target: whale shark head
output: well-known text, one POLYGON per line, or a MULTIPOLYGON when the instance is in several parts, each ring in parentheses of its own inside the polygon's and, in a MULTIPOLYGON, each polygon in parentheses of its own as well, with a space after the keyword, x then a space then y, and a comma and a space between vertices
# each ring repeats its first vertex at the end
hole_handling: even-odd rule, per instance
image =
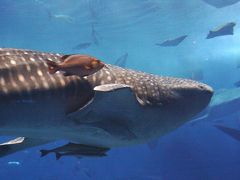
POLYGON ((173 82, 169 82, 168 86, 170 86, 169 90, 173 95, 169 97, 168 97, 167 101, 169 101, 168 106, 170 106, 173 111, 179 115, 179 118, 183 116, 187 118, 185 119, 189 119, 185 116, 192 117, 194 116, 203 110, 209 103, 213 94, 213 89, 209 86, 205 84, 198 82, 190 80, 183 79, 179 79, 177 80, 173 80, 173 82))

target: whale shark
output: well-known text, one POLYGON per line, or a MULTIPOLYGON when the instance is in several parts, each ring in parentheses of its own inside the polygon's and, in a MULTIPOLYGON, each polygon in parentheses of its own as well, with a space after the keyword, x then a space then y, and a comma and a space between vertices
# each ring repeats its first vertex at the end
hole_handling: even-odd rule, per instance
POLYGON ((101 156, 105 151, 113 148, 141 144, 164 135, 174 130, 187 122, 206 107, 210 101, 213 94, 213 89, 207 85, 193 80, 170 77, 164 77, 130 69, 125 69, 114 65, 108 64, 94 74, 84 77, 80 77, 75 75, 69 76, 65 76, 61 71, 54 74, 48 73, 48 66, 45 60, 47 59, 61 64, 61 57, 66 54, 52 53, 48 53, 31 50, 7 48, 0 48, 0 55, 0 136, 13 136, 17 138, 0 144, 0 157, 8 155, 31 147, 38 146, 51 142, 61 140, 67 140, 72 146, 66 145, 61 148, 57 148, 47 151, 59 153, 56 149, 61 149, 60 153, 81 155, 85 156, 90 151, 92 157, 101 156))

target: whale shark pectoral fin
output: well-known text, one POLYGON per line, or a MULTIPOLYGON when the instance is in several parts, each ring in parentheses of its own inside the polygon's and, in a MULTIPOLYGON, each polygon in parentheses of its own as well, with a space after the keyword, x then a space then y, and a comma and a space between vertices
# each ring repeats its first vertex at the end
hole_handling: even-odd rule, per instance
POLYGON ((105 84, 107 85, 102 85, 94 87, 95 94, 92 100, 82 108, 81 108, 74 112, 69 114, 68 115, 67 117, 74 120, 75 122, 78 121, 79 123, 84 122, 95 122, 107 119, 109 119, 105 117, 110 113, 120 113, 118 112, 124 113, 130 109, 137 106, 140 106, 133 91, 132 90, 131 86, 126 85, 122 84, 105 84))
POLYGON ((14 139, 6 142, 5 143, 1 143, 0 146, 9 145, 18 144, 23 142, 25 138, 23 137, 18 137, 14 139))
POLYGON ((76 94, 68 97, 68 100, 66 104, 66 115, 68 115, 77 111, 81 109, 84 109, 84 107, 91 103, 94 97, 95 93, 90 84, 88 83, 83 83, 82 90, 80 90, 81 94, 76 94))
POLYGON ((127 89, 131 88, 131 86, 123 84, 106 84, 104 85, 100 85, 95 87, 94 90, 97 91, 102 92, 106 92, 118 90, 127 88, 127 89))
POLYGON ((37 139, 29 138, 19 137, 17 138, 4 143, 0 144, 0 157, 6 156, 19 151, 32 147, 48 143, 49 142, 51 141, 47 140, 37 139))

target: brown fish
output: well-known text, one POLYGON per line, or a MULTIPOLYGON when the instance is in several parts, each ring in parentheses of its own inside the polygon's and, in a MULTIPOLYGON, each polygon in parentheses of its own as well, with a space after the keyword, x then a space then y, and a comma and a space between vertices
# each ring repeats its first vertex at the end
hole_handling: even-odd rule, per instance
POLYGON ((45 60, 48 66, 48 70, 50 74, 53 74, 57 72, 58 71, 63 71, 65 76, 73 75, 77 75, 81 77, 87 76, 93 74, 98 71, 105 66, 104 63, 94 57, 93 57, 86 55, 68 55, 62 57, 63 62, 59 63, 52 61, 51 61, 47 59, 45 60))

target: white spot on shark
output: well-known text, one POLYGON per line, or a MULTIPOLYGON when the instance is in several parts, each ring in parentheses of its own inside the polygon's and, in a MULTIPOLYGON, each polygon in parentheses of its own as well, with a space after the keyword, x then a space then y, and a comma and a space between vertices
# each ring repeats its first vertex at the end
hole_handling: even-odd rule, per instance
POLYGON ((4 78, 2 77, 0 80, 1 86, 5 86, 6 83, 4 78))
POLYGON ((43 84, 44 88, 48 89, 49 88, 49 84, 45 81, 43 81, 43 84))
POLYGON ((8 93, 8 89, 5 87, 3 87, 3 91, 6 95, 8 93))
POLYGON ((107 79, 109 81, 113 80, 112 79, 111 76, 108 76, 107 79))
POLYGON ((25 80, 24 76, 21 74, 19 74, 18 77, 19 81, 24 82, 25 80))
POLYGON ((65 83, 64 79, 60 78, 60 82, 63 87, 66 85, 66 81, 65 83))
POLYGON ((37 73, 39 76, 43 76, 43 75, 42 71, 38 69, 37 72, 37 73))
POLYGON ((16 61, 15 60, 11 60, 10 62, 11 64, 16 65, 16 61))
POLYGON ((31 68, 29 64, 28 65, 27 63, 26 68, 29 73, 31 70, 31 68))
POLYGON ((30 60, 33 62, 35 62, 35 59, 31 57, 30 56, 30 60))
POLYGON ((93 77, 92 76, 93 79, 94 84, 96 81, 96 76, 94 74, 93 77))
POLYGON ((39 85, 35 77, 34 76, 30 76, 31 80, 33 81, 35 86, 38 87, 39 87, 39 85))
POLYGON ((23 61, 25 61, 27 60, 23 57, 21 57, 22 62, 23 61))

